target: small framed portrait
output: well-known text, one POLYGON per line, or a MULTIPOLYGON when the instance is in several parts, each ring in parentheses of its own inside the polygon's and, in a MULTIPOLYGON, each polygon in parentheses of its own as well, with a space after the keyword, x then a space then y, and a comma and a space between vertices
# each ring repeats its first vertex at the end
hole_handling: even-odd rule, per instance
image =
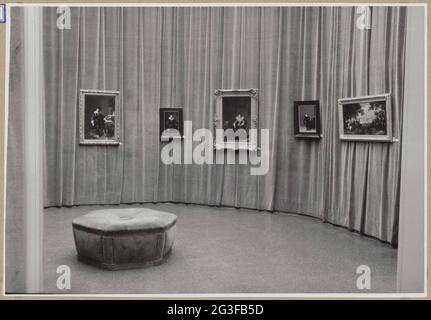
POLYGON ((392 124, 391 101, 391 95, 389 94, 383 94, 370 96, 338 99, 339 134, 341 140, 371 141, 384 142, 392 142, 392 124))
POLYGON ((258 120, 258 89, 238 89, 236 90, 215 90, 215 96, 216 102, 215 106, 214 125, 215 130, 222 129, 224 133, 223 136, 219 136, 216 131, 215 136, 216 138, 214 147, 217 149, 233 149, 237 150, 242 149, 253 150, 257 150, 258 138, 257 128, 258 120))
POLYGON ((294 124, 295 136, 299 138, 306 138, 319 139, 321 136, 320 106, 320 105, 318 100, 311 100, 309 101, 294 101, 294 124))
POLYGON ((160 131, 160 137, 161 141, 167 141, 174 138, 178 138, 181 139, 183 135, 183 112, 182 108, 160 108, 160 114, 159 118, 160 124, 159 123, 160 131))
POLYGON ((120 119, 121 115, 120 104, 120 95, 119 91, 113 91, 91 90, 81 89, 80 91, 79 106, 80 144, 87 145, 120 145, 120 119))

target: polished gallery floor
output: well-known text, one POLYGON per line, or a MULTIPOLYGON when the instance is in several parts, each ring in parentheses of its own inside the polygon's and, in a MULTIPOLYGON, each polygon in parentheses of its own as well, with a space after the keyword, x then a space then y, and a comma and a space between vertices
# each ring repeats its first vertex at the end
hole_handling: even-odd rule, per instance
POLYGON ((395 292, 397 251, 388 245, 310 217, 286 214, 267 213, 250 210, 177 204, 149 204, 148 205, 86 206, 63 208, 49 208, 45 210, 44 291, 48 293, 119 294, 234 293, 318 293, 322 292, 341 293, 366 293, 356 287, 357 277, 356 270, 359 265, 368 265, 371 270, 371 289, 365 292, 395 292), (139 206, 175 213, 178 217, 176 238, 171 256, 162 265, 140 269, 120 271, 106 271, 77 261, 71 223, 73 219, 95 209, 106 208, 138 207, 139 206), (71 290, 61 290, 57 288, 57 268, 61 265, 68 265, 71 271, 71 290))

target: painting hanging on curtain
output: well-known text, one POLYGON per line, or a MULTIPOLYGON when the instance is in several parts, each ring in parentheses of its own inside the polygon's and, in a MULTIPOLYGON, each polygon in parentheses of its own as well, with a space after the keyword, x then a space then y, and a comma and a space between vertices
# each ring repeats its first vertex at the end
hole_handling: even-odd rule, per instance
POLYGON ((294 123, 295 137, 302 138, 306 138, 319 139, 321 136, 320 109, 320 105, 318 100, 312 100, 310 101, 294 101, 294 123))
POLYGON ((390 93, 370 96, 338 99, 339 134, 341 140, 369 141, 384 142, 392 142, 392 118, 390 93))
POLYGON ((258 89, 238 89, 234 90, 215 90, 215 116, 214 114, 215 141, 214 147, 217 149, 233 149, 237 150, 242 149, 253 150, 257 150, 258 138, 258 89), (223 135, 217 134, 217 130, 223 131, 223 135))
POLYGON ((160 137, 161 141, 167 141, 171 139, 175 139, 177 138, 181 139, 183 135, 183 121, 182 108, 160 108, 159 126, 160 130, 160 137))
POLYGON ((121 114, 119 97, 120 93, 117 91, 90 90, 80 89, 79 108, 80 144, 87 145, 120 145, 120 118, 121 114))

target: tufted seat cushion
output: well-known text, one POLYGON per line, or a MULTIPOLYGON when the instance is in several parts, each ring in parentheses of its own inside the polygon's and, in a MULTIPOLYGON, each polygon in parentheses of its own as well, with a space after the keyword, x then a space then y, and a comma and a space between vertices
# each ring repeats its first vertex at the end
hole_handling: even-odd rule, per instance
POLYGON ((106 233, 121 231, 124 232, 137 230, 144 231, 146 230, 155 232, 170 228, 175 223, 177 218, 175 214, 143 208, 130 208, 128 209, 112 209, 96 210, 77 218, 73 221, 73 225, 77 226, 81 228, 85 228, 106 233))

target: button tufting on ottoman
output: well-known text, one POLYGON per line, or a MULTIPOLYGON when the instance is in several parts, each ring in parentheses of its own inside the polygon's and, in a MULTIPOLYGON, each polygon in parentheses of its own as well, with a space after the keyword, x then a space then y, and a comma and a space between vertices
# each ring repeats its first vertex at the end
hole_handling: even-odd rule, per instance
POLYGON ((79 260, 94 265, 107 269, 113 270, 137 268, 149 265, 157 265, 163 262, 171 251, 174 240, 177 218, 175 214, 143 208, 132 208, 128 209, 106 209, 93 211, 83 216, 74 219, 72 223, 75 242, 79 260))

